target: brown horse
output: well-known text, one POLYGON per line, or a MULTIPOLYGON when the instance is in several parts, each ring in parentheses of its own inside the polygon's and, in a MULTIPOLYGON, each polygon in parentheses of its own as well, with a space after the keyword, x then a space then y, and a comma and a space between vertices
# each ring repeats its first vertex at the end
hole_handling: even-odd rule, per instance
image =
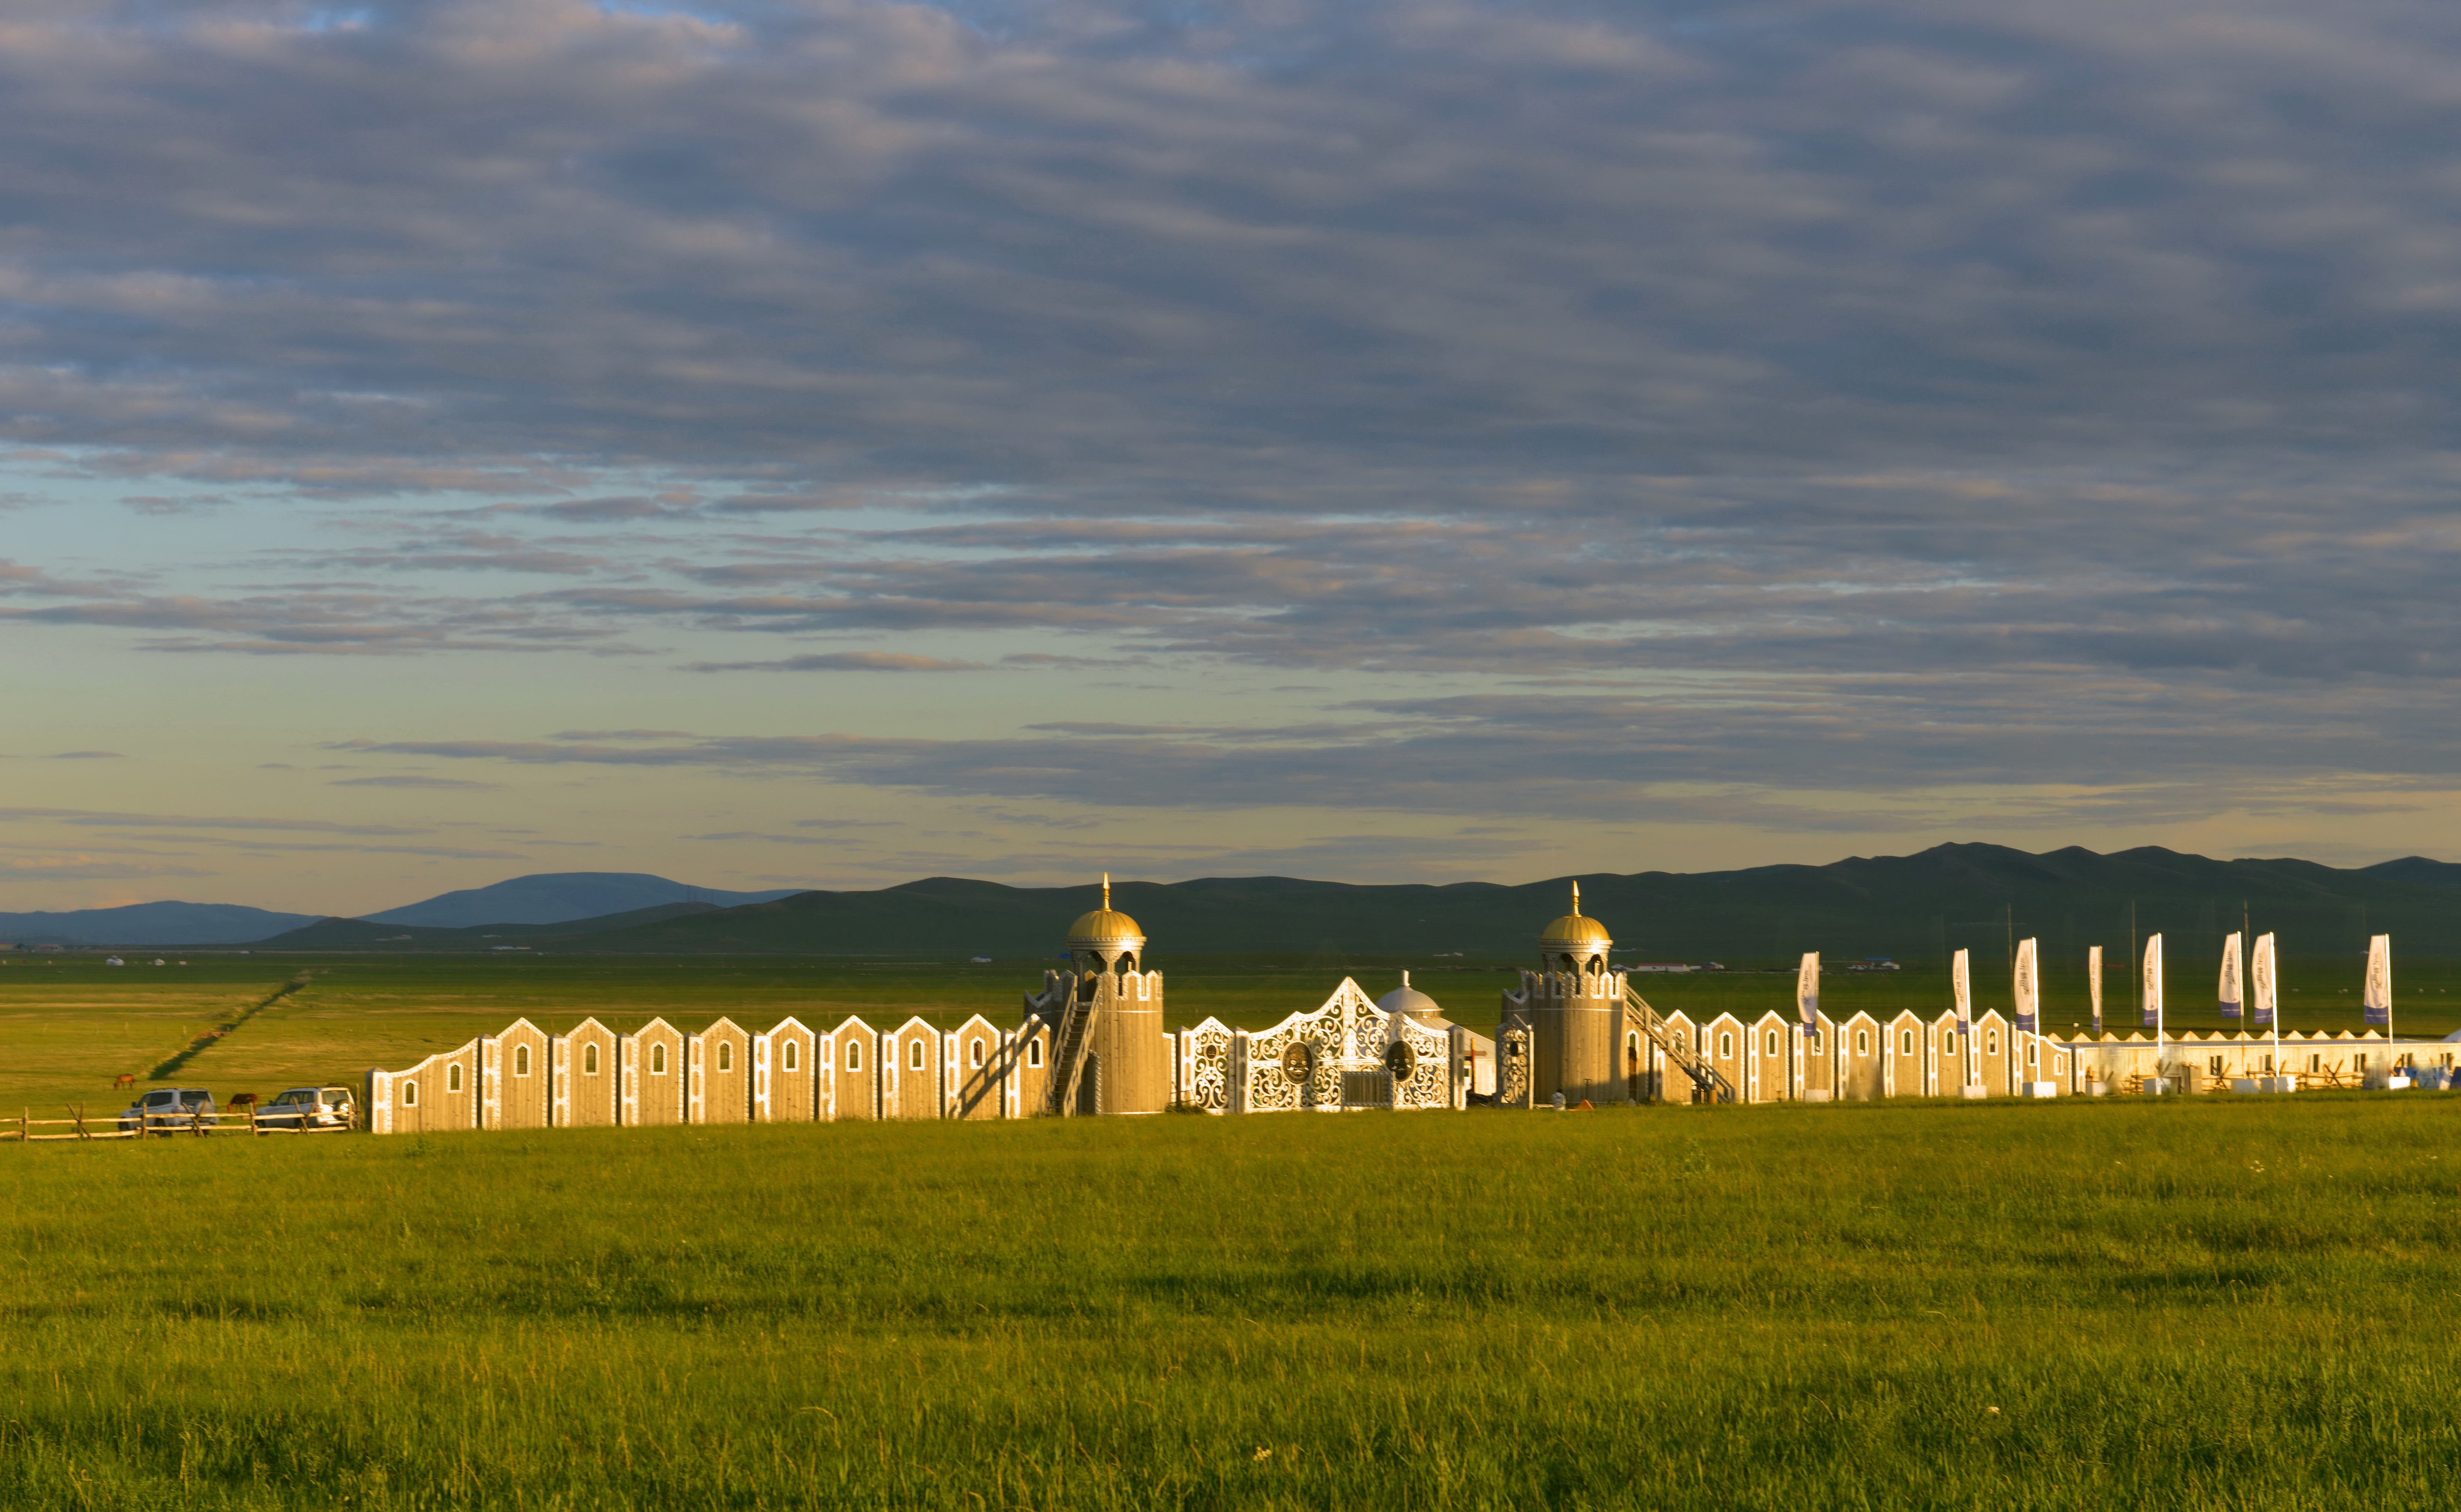
POLYGON ((259 1100, 255 1093, 239 1093, 231 1096, 225 1106, 230 1109, 235 1109, 255 1106, 259 1100))
POLYGON ((134 1074, 122 1074, 117 1076, 113 1085, 115 1089, 133 1088, 137 1079, 134 1074))

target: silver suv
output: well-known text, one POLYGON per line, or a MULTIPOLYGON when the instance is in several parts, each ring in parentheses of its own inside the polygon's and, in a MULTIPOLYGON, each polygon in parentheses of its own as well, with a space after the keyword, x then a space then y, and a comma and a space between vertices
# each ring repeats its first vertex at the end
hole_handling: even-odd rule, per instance
POLYGON ((170 1088, 148 1091, 139 1102, 122 1111, 118 1125, 122 1132, 141 1131, 151 1133, 194 1132, 219 1125, 218 1110, 210 1093, 203 1089, 170 1088))
POLYGON ((286 1090, 256 1111, 255 1121, 258 1127, 291 1128, 303 1131, 356 1127, 355 1098, 349 1088, 337 1086, 305 1086, 286 1090))

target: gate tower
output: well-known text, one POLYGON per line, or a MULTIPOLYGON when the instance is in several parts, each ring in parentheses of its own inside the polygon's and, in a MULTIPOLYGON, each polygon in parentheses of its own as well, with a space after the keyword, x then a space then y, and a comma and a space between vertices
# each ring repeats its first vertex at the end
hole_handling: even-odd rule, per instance
POLYGON ((1081 916, 1068 930, 1070 974, 1046 971, 1044 992, 1026 1001, 1027 1012, 1052 1027, 1053 1058, 1048 1111, 1063 1115, 1160 1113, 1168 1105, 1173 1090, 1172 1043, 1163 1029, 1164 987, 1162 972, 1141 970, 1146 937, 1132 917, 1110 907, 1110 881, 1103 875, 1102 906, 1081 916))
POLYGON ((1539 971, 1523 970, 1518 990, 1504 993, 1503 1009, 1507 1023, 1517 1020, 1530 1030, 1531 1104, 1547 1105, 1559 1091, 1570 1104, 1627 1101, 1629 1087, 1617 1074, 1616 1050, 1624 1011, 1624 977, 1610 969, 1611 935, 1599 921, 1581 914, 1578 884, 1573 884, 1572 911, 1550 924, 1539 938, 1542 964, 1539 971))

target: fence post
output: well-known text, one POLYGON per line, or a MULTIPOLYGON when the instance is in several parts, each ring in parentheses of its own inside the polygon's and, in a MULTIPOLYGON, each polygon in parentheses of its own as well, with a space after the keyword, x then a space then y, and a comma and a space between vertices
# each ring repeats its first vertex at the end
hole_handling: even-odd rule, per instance
POLYGON ((73 1106, 72 1111, 75 1120, 76 1136, 80 1140, 92 1138, 85 1125, 82 1103, 73 1106))
POLYGON ((20 1139, 21 1146, 28 1141, 30 1116, 30 1109, 21 1108, 20 1132, 20 1139))

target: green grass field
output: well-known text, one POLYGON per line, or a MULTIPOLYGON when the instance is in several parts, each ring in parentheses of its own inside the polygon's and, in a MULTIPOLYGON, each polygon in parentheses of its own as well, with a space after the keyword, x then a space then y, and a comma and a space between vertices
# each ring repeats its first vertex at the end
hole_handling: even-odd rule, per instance
MULTIPOLYGON (((2452 1314, 2461 1098, 2325 1093, 2286 1099, 2110 1100, 857 1125, 0 1146, 0 1506, 701 1508, 706 1507, 2354 1506, 2453 1501, 2452 1314)), ((158 969, 16 959, 0 971, 0 1105, 113 1101, 111 1074, 146 1071, 304 973, 306 984, 200 1051, 170 1079, 229 1092, 356 1076, 525 1017, 642 1019, 1011 1016, 1040 964, 220 957, 158 969)), ((1510 965, 1290 958, 1198 959, 1170 967, 1171 1018, 1263 1025, 1318 1001, 1347 973, 1380 992, 1404 964, 1466 1023, 1489 1025, 1510 965)), ((1659 1007, 1752 1014, 1791 1002, 1787 975, 1646 979, 1659 1007)), ((1830 979, 1832 1012, 1939 1006, 1937 972, 1830 979)), ((2401 1027, 2439 1034, 2461 1017, 2454 971, 2405 964, 2401 1027)), ((2292 970, 2291 1027, 2355 1027, 2347 971, 2292 970)))
POLYGON ((2294 1099, 1886 1105, 806 1126, 57 1146, 0 1150, 0 1502, 14 1507, 2134 1507, 2324 1508, 2450 1503, 2461 1106, 2433 1096, 2326 1094, 2294 1099))

